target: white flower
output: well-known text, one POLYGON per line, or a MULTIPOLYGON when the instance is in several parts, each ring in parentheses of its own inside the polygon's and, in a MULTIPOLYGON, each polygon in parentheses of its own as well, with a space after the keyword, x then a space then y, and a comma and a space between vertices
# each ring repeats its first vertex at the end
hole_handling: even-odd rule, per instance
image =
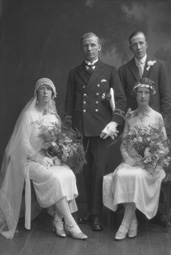
POLYGON ((156 62, 156 59, 155 61, 151 61, 151 60, 147 62, 147 66, 146 70, 148 71, 152 65, 153 66, 156 62))
POLYGON ((138 137, 139 142, 142 142, 143 141, 142 137, 138 137))

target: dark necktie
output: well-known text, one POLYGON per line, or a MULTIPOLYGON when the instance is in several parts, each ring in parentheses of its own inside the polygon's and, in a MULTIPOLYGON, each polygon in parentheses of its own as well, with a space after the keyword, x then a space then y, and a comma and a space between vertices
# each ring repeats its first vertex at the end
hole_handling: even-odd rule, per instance
POLYGON ((90 76, 92 74, 96 66, 95 64, 93 65, 89 65, 85 64, 86 68, 86 70, 90 76))

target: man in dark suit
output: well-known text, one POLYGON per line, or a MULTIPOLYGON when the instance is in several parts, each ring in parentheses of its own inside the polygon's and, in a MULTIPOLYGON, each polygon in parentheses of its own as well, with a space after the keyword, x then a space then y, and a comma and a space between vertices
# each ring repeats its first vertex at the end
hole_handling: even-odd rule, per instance
MULTIPOLYGON (((155 110, 159 112, 163 115, 164 120, 171 120, 171 85, 169 84, 167 67, 163 61, 152 58, 147 54, 147 50, 148 44, 146 37, 144 33, 140 31, 136 31, 131 34, 129 38, 129 47, 133 54, 133 58, 128 62, 120 67, 118 70, 119 75, 127 100, 127 108, 131 108, 134 111, 137 107, 137 102, 135 97, 131 93, 134 86, 137 81, 142 77, 147 77, 155 82, 155 86, 156 94, 152 97, 150 99, 149 105, 155 110)), ((162 215, 158 212, 157 216, 152 220, 160 225, 165 225, 165 221, 162 215)), ((168 127, 168 130, 166 124, 167 133, 171 132, 168 127)))
POLYGON ((86 158, 87 162, 84 168, 84 177, 86 186, 87 198, 87 212, 85 216, 79 219, 79 224, 92 222, 92 230, 97 231, 101 231, 103 228, 100 219, 102 208, 102 184, 103 176, 107 167, 110 147, 112 140, 116 138, 123 122, 126 108, 126 100, 119 78, 118 74, 115 68, 104 63, 99 60, 99 53, 101 49, 100 39, 93 33, 87 33, 82 36, 80 43, 85 60, 81 64, 71 71, 69 72, 66 97, 65 110, 67 115, 71 117, 73 126, 79 130, 83 136, 83 142, 86 154, 86 158), (104 96, 113 87, 114 95, 114 100, 113 105, 108 104, 104 96))
POLYGON ((164 119, 171 113, 171 87, 168 80, 168 73, 166 65, 163 61, 152 58, 147 54, 147 49, 148 45, 144 32, 138 31, 131 34, 129 38, 130 48, 134 56, 130 61, 123 65, 118 69, 119 76, 127 99, 127 108, 131 108, 133 110, 137 108, 137 102, 135 97, 131 93, 132 89, 137 81, 142 77, 146 77, 154 81, 155 83, 156 94, 150 98, 150 106, 155 110, 161 113, 164 119))

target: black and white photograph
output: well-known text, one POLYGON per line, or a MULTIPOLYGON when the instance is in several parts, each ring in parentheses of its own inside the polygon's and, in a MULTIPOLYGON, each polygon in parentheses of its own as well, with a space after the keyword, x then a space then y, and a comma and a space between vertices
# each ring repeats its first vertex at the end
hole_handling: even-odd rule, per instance
POLYGON ((171 255, 171 14, 171 0, 0 0, 0 255, 164 255, 171 255))

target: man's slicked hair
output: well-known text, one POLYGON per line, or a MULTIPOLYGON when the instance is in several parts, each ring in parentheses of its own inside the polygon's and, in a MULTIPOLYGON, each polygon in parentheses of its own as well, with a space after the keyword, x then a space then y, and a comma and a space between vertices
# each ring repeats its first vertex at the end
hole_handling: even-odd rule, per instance
POLYGON ((145 33, 142 31, 133 31, 135 32, 131 33, 131 36, 130 34, 128 41, 129 39, 129 44, 131 40, 131 39, 139 34, 143 34, 146 40, 146 38, 145 33))

